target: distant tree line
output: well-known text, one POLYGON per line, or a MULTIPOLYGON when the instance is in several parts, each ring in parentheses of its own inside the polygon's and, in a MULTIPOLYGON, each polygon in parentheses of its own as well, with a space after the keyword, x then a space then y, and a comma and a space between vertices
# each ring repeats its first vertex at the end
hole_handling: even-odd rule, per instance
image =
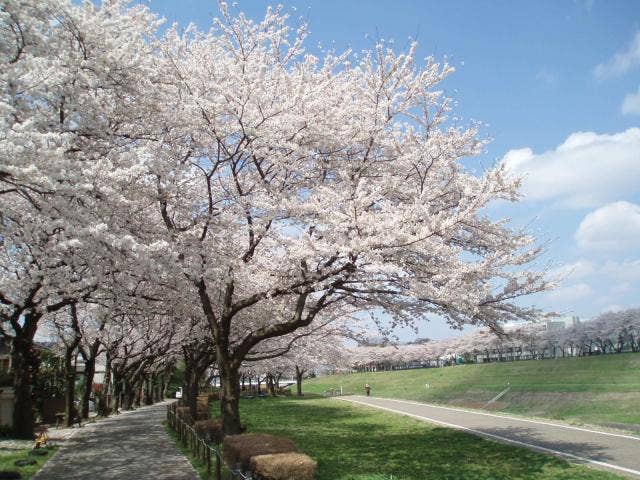
POLYGON ((590 321, 579 323, 566 327, 560 322, 550 322, 530 323, 506 328, 501 331, 480 330, 461 337, 407 344, 403 345, 360 346, 352 350, 350 357, 350 369, 357 371, 372 371, 444 366, 462 363, 478 363, 566 357, 572 357, 640 351, 640 308, 633 308, 622 311, 603 313, 590 321))

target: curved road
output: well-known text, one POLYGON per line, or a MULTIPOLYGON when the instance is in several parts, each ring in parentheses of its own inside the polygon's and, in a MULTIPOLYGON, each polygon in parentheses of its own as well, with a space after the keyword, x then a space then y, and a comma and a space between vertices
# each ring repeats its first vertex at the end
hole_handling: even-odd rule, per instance
POLYGON ((161 423, 166 417, 167 402, 163 402, 155 405, 120 414, 83 427, 74 435, 66 441, 60 449, 33 478, 33 480, 107 480, 120 479, 153 480, 197 480, 199 477, 186 458, 180 453, 161 423))
POLYGON ((402 400, 357 396, 336 397, 343 401, 364 405, 409 416, 418 419, 462 430, 498 441, 514 444, 563 457, 575 463, 589 464, 595 467, 608 470, 632 478, 640 478, 640 437, 615 433, 606 432, 543 421, 531 420, 490 413, 479 412, 402 400))

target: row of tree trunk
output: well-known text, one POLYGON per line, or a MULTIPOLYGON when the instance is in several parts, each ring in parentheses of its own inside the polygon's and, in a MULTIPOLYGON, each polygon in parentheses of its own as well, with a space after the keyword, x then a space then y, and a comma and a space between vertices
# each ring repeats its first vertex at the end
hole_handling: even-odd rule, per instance
MULTIPOLYGON (((98 339, 86 348, 80 347, 80 336, 65 340, 64 355, 65 400, 64 425, 70 428, 76 419, 89 419, 91 397, 97 401, 97 413, 101 416, 107 416, 120 410, 130 410, 136 406, 153 404, 165 398, 173 367, 173 363, 155 365, 152 360, 146 359, 126 365, 112 365, 110 353, 107 349, 104 382, 101 388, 94 392, 94 380, 96 372, 96 362, 102 346, 98 339), (84 369, 81 373, 82 385, 78 408, 75 404, 76 382, 78 375, 76 371, 76 360, 78 353, 84 358, 84 369)), ((34 435, 34 405, 32 387, 39 372, 39 355, 34 347, 33 338, 14 337, 12 344, 12 369, 14 377, 14 400, 13 433, 16 438, 32 439, 34 435)))

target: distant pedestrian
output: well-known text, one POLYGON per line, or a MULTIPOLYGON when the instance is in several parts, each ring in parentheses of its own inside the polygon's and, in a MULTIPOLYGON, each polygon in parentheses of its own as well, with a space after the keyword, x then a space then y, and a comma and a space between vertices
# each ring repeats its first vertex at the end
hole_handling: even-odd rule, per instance
POLYGON ((366 396, 370 396, 370 394, 371 388, 369 384, 367 383, 364 388, 365 388, 366 396))

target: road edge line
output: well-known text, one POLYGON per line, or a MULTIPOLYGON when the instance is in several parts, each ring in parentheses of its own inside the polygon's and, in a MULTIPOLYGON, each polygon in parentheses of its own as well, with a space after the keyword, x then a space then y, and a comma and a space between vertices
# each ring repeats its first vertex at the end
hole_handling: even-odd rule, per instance
POLYGON ((640 437, 638 436, 614 433, 574 426, 557 423, 541 421, 530 419, 506 415, 501 415, 467 409, 450 407, 427 403, 392 398, 378 397, 371 397, 383 400, 394 401, 396 402, 441 409, 475 414, 498 418, 501 418, 537 424, 551 426, 573 430, 581 431, 609 436, 617 437, 640 441, 640 437))
POLYGON ((497 435, 484 432, 459 425, 457 425, 423 416, 409 413, 385 407, 370 404, 356 400, 336 397, 333 397, 338 400, 383 410, 402 415, 446 426, 456 429, 466 431, 485 437, 496 439, 508 443, 510 443, 553 454, 558 456, 570 458, 624 472, 640 476, 640 471, 631 469, 624 467, 611 464, 552 449, 511 439, 497 435))

